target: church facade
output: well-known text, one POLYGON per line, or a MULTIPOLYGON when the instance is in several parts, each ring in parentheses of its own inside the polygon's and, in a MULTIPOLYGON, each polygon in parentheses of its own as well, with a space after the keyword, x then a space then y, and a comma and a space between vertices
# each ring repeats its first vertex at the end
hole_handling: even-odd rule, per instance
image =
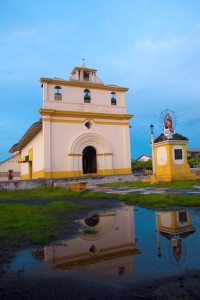
POLYGON ((21 164, 21 179, 77 177, 89 174, 100 175, 131 174, 131 165, 130 141, 129 126, 129 120, 133 117, 126 110, 126 96, 127 88, 110 85, 104 85, 97 75, 97 70, 88 68, 84 64, 80 67, 75 67, 71 73, 69 80, 57 78, 42 78, 40 79, 43 90, 43 103, 42 107, 39 111, 41 119, 30 127, 20 141, 10 149, 11 154, 19 151, 21 155, 19 161, 21 164))

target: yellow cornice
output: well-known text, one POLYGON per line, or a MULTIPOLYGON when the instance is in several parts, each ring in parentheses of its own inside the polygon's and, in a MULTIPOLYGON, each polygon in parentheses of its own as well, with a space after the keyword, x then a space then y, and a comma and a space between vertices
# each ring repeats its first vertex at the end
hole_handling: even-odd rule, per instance
POLYGON ((190 141, 186 140, 172 140, 168 139, 170 140, 163 141, 156 143, 154 143, 154 147, 158 147, 162 145, 185 145, 190 141))
POLYGON ((134 115, 126 114, 115 114, 103 113, 85 112, 67 111, 51 109, 40 109, 38 112, 43 116, 65 117, 78 118, 87 118, 100 119, 123 120, 128 120, 132 118, 133 116, 134 115))
POLYGON ((95 83, 76 81, 68 81, 63 79, 45 78, 41 78, 40 81, 41 83, 45 83, 57 85, 78 87, 82 88, 95 89, 103 90, 114 91, 124 92, 128 91, 128 88, 115 86, 113 85, 105 85, 101 83, 95 83))
MULTIPOLYGON (((95 155, 100 156, 111 156, 114 154, 110 153, 99 153, 98 155, 98 153, 95 155)), ((73 153, 69 153, 68 156, 83 156, 83 154, 73 153)))
MULTIPOLYGON (((55 118, 53 119, 49 117, 44 117, 42 118, 43 122, 60 123, 68 123, 79 124, 83 124, 85 120, 80 120, 74 119, 76 120, 68 119, 59 119, 55 118)), ((109 121, 110 122, 102 121, 97 121, 93 120, 94 125, 95 124, 102 125, 129 125, 129 123, 124 121, 123 123, 121 122, 116 122, 118 121, 113 122, 109 121)))

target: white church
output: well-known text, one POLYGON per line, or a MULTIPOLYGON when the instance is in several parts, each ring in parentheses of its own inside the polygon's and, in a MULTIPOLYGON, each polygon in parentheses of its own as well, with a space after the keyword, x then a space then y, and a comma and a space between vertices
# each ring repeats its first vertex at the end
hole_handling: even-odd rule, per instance
POLYGON ((97 70, 86 67, 84 63, 81 67, 75 67, 71 73, 69 80, 57 78, 41 78, 40 80, 43 91, 43 105, 39 112, 42 118, 33 124, 27 131, 18 143, 12 146, 10 153, 21 153, 19 158, 21 179, 56 178, 85 176, 89 174, 94 175, 104 175, 127 174, 131 174, 131 162, 129 122, 132 117, 126 110, 126 94, 128 88, 121 87, 114 85, 105 85, 97 75, 97 70))

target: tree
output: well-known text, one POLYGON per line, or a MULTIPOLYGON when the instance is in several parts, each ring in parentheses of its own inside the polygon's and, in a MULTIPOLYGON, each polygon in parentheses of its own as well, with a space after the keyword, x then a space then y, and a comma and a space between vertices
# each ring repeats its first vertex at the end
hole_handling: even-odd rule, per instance
POLYGON ((189 157, 188 160, 188 164, 191 166, 189 167, 200 166, 200 154, 198 154, 193 157, 189 157))
POLYGON ((146 161, 142 161, 132 160, 132 170, 135 171, 140 172, 144 172, 146 170, 152 170, 152 161, 150 160, 146 161))

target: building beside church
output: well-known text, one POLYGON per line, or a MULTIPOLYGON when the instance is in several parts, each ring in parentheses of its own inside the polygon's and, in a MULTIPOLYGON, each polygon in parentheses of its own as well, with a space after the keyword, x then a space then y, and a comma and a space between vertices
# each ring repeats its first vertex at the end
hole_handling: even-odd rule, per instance
POLYGON ((27 131, 18 143, 12 146, 10 153, 20 152, 20 157, 19 161, 21 165, 21 179, 77 177, 88 174, 101 175, 130 174, 131 170, 130 136, 129 133, 129 120, 133 117, 126 110, 126 100, 125 98, 128 88, 121 87, 114 85, 105 85, 96 74, 97 70, 88 68, 84 64, 80 67, 75 67, 71 73, 69 80, 57 78, 41 78, 40 80, 43 91, 43 103, 42 107, 39 111, 41 119, 33 124, 27 131))
POLYGON ((20 178, 20 166, 18 162, 20 157, 20 155, 19 153, 15 153, 15 154, 5 160, 1 162, 0 163, 0 181, 15 180, 21 179, 20 178))

